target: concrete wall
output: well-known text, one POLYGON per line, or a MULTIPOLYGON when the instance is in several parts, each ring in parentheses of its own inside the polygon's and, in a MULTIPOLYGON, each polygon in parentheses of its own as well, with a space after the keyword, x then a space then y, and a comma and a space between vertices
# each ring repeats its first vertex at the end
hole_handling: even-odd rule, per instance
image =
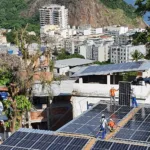
POLYGON ((80 45, 80 50, 79 54, 83 56, 84 56, 85 60, 87 57, 86 52, 87 54, 86 49, 86 45, 82 45, 81 47, 80 45))
POLYGON ((65 68, 60 68, 59 70, 59 74, 62 75, 66 75, 66 74, 69 70, 71 68, 67 67, 63 67, 65 68))
MULTIPOLYGON (((115 85, 99 84, 92 84, 84 83, 80 84, 78 83, 74 83, 73 86, 73 95, 88 96, 101 96, 108 97, 110 96, 109 91, 111 87, 113 87, 117 89, 119 88, 119 85, 115 85)), ((150 90, 150 86, 146 85, 148 86, 131 86, 135 89, 136 97, 139 98, 145 99, 149 96, 150 90)), ((116 92, 116 96, 120 95, 119 94, 119 92, 116 92)))
POLYGON ((69 70, 71 68, 67 67, 63 67, 63 68, 54 68, 54 73, 57 74, 62 75, 66 75, 66 74, 69 70), (59 69, 59 73, 56 71, 59 69))
POLYGON ((79 97, 73 96, 71 99, 73 106, 73 118, 75 118, 80 115, 87 110, 87 102, 90 103, 96 104, 97 103, 101 100, 101 98, 97 98, 87 97, 79 97))

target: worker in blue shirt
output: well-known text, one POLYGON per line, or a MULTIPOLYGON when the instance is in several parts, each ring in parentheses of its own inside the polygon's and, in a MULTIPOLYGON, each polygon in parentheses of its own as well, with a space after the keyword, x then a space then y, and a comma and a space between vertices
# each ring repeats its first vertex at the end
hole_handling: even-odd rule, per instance
MULTIPOLYGON (((106 133, 107 120, 105 119, 105 115, 103 113, 102 116, 100 120, 100 131, 102 131, 102 139, 105 139, 106 133)), ((96 137, 99 137, 100 132, 98 132, 98 136, 96 137)))

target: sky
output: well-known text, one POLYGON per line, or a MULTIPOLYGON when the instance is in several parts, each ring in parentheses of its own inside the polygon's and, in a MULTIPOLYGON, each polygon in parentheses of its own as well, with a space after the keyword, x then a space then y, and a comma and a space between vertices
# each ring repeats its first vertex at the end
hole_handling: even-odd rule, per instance
MULTIPOLYGON (((143 17, 144 21, 148 24, 150 25, 150 21, 148 21, 148 16, 150 16, 150 12, 146 13, 143 17)), ((136 0, 123 0, 129 4, 132 4, 134 7, 134 4, 136 0)))

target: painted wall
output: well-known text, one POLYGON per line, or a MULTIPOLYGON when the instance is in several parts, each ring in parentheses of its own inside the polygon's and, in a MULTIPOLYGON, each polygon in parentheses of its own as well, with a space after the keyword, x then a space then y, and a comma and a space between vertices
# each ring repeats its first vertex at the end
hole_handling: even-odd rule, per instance
POLYGON ((73 118, 75 118, 80 115, 87 110, 87 102, 90 103, 96 104, 97 103, 101 100, 102 100, 102 98, 98 98, 86 97, 79 97, 73 96, 71 99, 73 106, 73 118))
MULTIPOLYGON (((73 95, 88 96, 101 96, 108 97, 110 96, 109 91, 111 88, 112 87, 116 88, 117 90, 119 87, 119 85, 115 85, 99 84, 92 84, 84 83, 80 84, 78 83, 74 83, 73 86, 73 95)), ((139 98, 146 99, 150 94, 150 86, 148 85, 146 86, 131 86, 135 89, 136 97, 139 98)), ((116 96, 118 96, 119 92, 116 92, 116 96)))
POLYGON ((54 73, 57 74, 62 75, 66 75, 66 74, 69 70, 71 68, 67 67, 62 67, 64 68, 59 68, 59 73, 57 72, 57 68, 54 68, 54 73))

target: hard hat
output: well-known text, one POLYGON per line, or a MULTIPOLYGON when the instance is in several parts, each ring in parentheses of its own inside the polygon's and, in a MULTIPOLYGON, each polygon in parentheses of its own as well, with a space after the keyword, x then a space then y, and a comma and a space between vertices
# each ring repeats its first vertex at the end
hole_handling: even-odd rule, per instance
POLYGON ((102 113, 102 117, 105 117, 104 113, 103 115, 102 113))

